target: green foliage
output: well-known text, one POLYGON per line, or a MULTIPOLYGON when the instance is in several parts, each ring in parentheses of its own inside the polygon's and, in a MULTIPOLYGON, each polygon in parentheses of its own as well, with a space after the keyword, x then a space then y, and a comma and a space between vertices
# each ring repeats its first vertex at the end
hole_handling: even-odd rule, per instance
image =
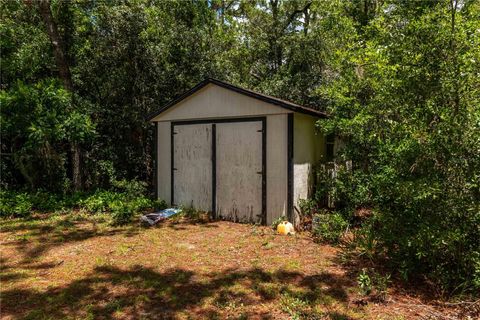
POLYGON ((198 210, 192 207, 182 207, 181 210, 182 217, 183 216, 194 221, 199 219, 201 215, 201 211, 198 210))
POLYGON ((113 223, 119 225, 125 224, 131 221, 132 217, 137 211, 137 209, 136 204, 127 202, 124 202, 120 200, 116 200, 110 203, 111 214, 113 219, 113 223))
POLYGON ((180 207, 181 213, 175 216, 176 217, 183 217, 193 222, 197 223, 203 223, 208 221, 211 217, 209 213, 204 211, 202 211, 190 206, 191 207, 180 207))
POLYGON ((165 201, 153 200, 145 196, 145 184, 137 181, 127 181, 123 180, 114 182, 115 186, 114 190, 103 190, 99 189, 92 193, 55 194, 44 191, 38 191, 34 193, 9 191, 4 190, 0 192, 1 199, 0 210, 0 217, 11 217, 28 216, 34 212, 51 212, 77 209, 86 211, 91 214, 108 213, 111 215, 115 224, 122 224, 130 222, 134 215, 148 209, 154 209, 161 210, 167 207, 165 201))
POLYGON ((302 216, 312 216, 318 209, 318 201, 313 199, 299 199, 298 204, 302 216))
POLYGON ((138 181, 132 181, 122 180, 120 181, 113 181, 114 191, 109 191, 99 190, 85 199, 80 204, 81 207, 86 209, 91 212, 110 212, 113 219, 113 224, 125 224, 131 221, 132 217, 136 214, 148 208, 165 207, 166 205, 164 201, 154 201, 144 196, 146 192, 146 184, 138 181))
POLYGON ((337 202, 349 207, 366 206, 374 208, 375 216, 364 227, 358 238, 360 250, 378 261, 388 261, 393 270, 399 270, 406 279, 422 274, 450 293, 459 293, 465 290, 478 290, 478 270, 480 234, 480 194, 479 190, 480 154, 479 126, 480 122, 480 88, 477 83, 480 70, 479 3, 474 1, 465 1, 461 6, 456 2, 441 1, 416 3, 387 1, 373 14, 362 20, 357 29, 362 40, 343 53, 343 61, 336 66, 336 78, 317 92, 329 102, 330 119, 319 121, 319 129, 326 133, 334 132, 346 142, 340 158, 353 160, 354 169, 352 174, 340 174, 335 185, 337 202))
POLYGON ((125 194, 127 198, 132 200, 136 198, 141 197, 145 194, 146 194, 146 183, 144 182, 133 180, 129 181, 124 179, 124 180, 117 181, 113 181, 112 184, 115 190, 116 190, 125 194))
POLYGON ((362 271, 358 276, 358 280, 357 278, 358 285, 361 290, 362 294, 367 295, 369 295, 372 291, 372 281, 370 277, 366 271, 366 269, 362 269, 362 271))
POLYGON ((111 210, 111 204, 119 202, 125 198, 122 194, 110 191, 102 190, 97 190, 97 191, 83 199, 79 203, 80 208, 83 208, 88 211, 92 213, 103 213, 111 210))
POLYGON ((386 297, 389 284, 390 284, 390 274, 383 276, 371 269, 363 268, 359 274, 357 278, 357 282, 359 287, 362 294, 367 296, 370 295, 374 292, 377 299, 384 301, 386 297))
POLYGON ((295 320, 300 319, 309 318, 310 314, 309 313, 309 306, 308 301, 303 300, 300 298, 292 294, 288 292, 283 293, 280 300, 281 306, 282 311, 286 312, 291 318, 295 320))
POLYGON ((56 191, 63 190, 68 181, 65 164, 68 150, 65 146, 70 142, 83 142, 94 136, 94 126, 87 114, 82 114, 80 110, 76 111, 71 111, 71 96, 56 80, 44 80, 31 85, 17 81, 9 90, 0 92, 1 116, 1 132, 2 138, 12 143, 10 147, 12 162, 30 188, 45 188, 56 191))
POLYGON ((288 221, 286 217, 286 216, 283 215, 279 217, 272 222, 271 226, 274 231, 276 231, 279 224, 283 222, 284 221, 288 221))
POLYGON ((343 217, 340 213, 334 212, 323 211, 320 213, 313 215, 312 233, 319 241, 331 243, 338 243, 348 226, 348 223, 343 217))
POLYGON ((28 216, 32 210, 33 206, 32 202, 28 194, 24 193, 17 193, 6 191, 0 191, 0 217, 21 217, 28 216))

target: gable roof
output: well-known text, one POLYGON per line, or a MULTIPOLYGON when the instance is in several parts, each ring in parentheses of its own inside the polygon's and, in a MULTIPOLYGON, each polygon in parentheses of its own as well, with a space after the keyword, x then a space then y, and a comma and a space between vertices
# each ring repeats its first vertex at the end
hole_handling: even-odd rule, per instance
POLYGON ((177 98, 163 106, 157 110, 147 115, 146 118, 149 122, 155 117, 169 109, 209 84, 213 84, 265 102, 273 104, 292 111, 302 113, 313 116, 325 118, 327 117, 326 113, 310 108, 299 105, 291 102, 266 95, 250 90, 238 87, 226 82, 225 82, 211 78, 207 78, 191 89, 181 95, 177 98))

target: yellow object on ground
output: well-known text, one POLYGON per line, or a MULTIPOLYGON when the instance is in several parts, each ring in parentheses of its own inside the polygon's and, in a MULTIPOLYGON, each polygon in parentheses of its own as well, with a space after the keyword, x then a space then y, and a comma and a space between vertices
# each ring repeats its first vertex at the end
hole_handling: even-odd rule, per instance
POLYGON ((293 226, 290 222, 286 221, 284 221, 277 225, 277 233, 279 234, 286 235, 291 234, 295 234, 295 231, 293 226))

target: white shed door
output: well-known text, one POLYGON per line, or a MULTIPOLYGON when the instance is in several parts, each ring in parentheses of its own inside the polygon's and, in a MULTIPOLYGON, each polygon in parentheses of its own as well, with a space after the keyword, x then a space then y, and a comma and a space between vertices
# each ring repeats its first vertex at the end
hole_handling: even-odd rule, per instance
POLYGON ((244 222, 262 222, 262 121, 242 122, 216 123, 216 208, 217 216, 230 220, 244 222))
POLYGON ((212 124, 187 124, 173 126, 173 151, 174 155, 173 164, 173 201, 175 205, 180 205, 206 211, 211 211, 212 205, 212 124))

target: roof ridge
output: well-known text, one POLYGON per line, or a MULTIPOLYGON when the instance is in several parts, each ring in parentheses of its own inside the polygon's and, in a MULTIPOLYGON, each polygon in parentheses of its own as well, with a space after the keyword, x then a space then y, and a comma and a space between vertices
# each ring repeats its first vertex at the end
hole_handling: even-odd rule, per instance
POLYGON ((175 99, 153 112, 147 115, 146 120, 150 121, 157 116, 168 109, 207 85, 211 83, 236 92, 242 94, 288 109, 294 111, 318 117, 327 117, 326 113, 312 108, 303 106, 292 102, 271 96, 258 92, 252 90, 239 87, 227 82, 210 77, 207 77, 192 88, 185 92, 175 99))

